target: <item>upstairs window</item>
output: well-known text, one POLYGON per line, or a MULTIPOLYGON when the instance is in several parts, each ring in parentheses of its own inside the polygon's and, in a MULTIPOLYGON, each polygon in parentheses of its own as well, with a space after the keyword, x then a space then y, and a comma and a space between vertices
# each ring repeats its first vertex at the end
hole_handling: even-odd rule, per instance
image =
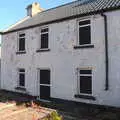
POLYGON ((86 20, 84 21, 79 21, 79 32, 78 36, 79 40, 78 41, 78 45, 87 45, 91 44, 91 29, 90 20, 86 20))
POLYGON ((40 35, 41 33, 40 37, 41 35, 40 40, 40 49, 48 49, 48 45, 49 33, 49 29, 47 28, 42 28, 41 31, 40 35))
POLYGON ((19 69, 19 77, 18 86, 21 87, 25 87, 25 69, 19 69))
POLYGON ((22 52, 25 51, 25 33, 21 33, 19 34, 18 43, 18 51, 22 52))

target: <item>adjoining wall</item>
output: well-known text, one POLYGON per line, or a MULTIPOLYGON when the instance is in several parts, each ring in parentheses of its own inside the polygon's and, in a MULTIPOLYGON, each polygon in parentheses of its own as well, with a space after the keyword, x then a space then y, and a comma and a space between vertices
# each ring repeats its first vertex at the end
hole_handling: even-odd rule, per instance
POLYGON ((120 32, 120 10, 115 12, 107 13, 108 19, 108 35, 109 51, 109 63, 110 67, 109 69, 110 73, 109 80, 110 89, 107 91, 105 91, 105 45, 104 30, 104 21, 102 16, 98 15, 92 16, 90 17, 91 21, 91 41, 95 48, 74 49, 74 45, 76 45, 77 37, 77 19, 56 23, 49 25, 49 40, 50 52, 44 52, 36 53, 37 48, 39 48, 39 39, 40 27, 33 28, 26 30, 24 30, 26 34, 26 54, 16 55, 17 47, 17 32, 7 34, 2 36, 2 76, 1 87, 11 91, 15 91, 15 87, 17 86, 18 75, 17 70, 19 68, 25 68, 26 72, 26 87, 28 94, 36 96, 40 95, 39 94, 39 84, 37 76, 37 68, 51 68, 51 97, 56 98, 81 102, 104 105, 119 106, 120 108, 120 98, 119 94, 120 88, 120 66, 119 59, 120 59, 119 55, 120 47, 119 48, 120 40, 119 34, 120 32), (92 67, 93 72, 92 76, 93 76, 92 82, 93 90, 93 95, 96 99, 96 101, 75 98, 74 96, 77 92, 77 81, 76 68, 83 68, 92 67))

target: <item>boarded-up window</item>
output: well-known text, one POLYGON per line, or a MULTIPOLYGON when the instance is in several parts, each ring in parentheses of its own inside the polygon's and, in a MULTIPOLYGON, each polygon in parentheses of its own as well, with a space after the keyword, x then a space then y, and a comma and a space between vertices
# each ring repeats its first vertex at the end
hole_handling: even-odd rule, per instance
POLYGON ((50 86, 46 86, 40 85, 40 98, 43 99, 47 100, 48 99, 49 101, 50 97, 50 86))
POLYGON ((40 99, 42 99, 49 100, 50 98, 50 70, 48 69, 44 69, 40 70, 40 99))
POLYGON ((86 94, 92 94, 92 70, 79 70, 79 74, 78 72, 79 76, 79 93, 86 94))
POLYGON ((41 29, 41 40, 40 44, 41 44, 40 48, 43 49, 47 49, 48 48, 48 44, 49 32, 48 34, 49 30, 48 28, 43 28, 45 29, 41 29))
POLYGON ((19 69, 19 79, 18 83, 19 85, 17 86, 24 87, 25 87, 25 69, 19 69))
POLYGON ((40 70, 40 84, 50 84, 50 70, 40 70))
POLYGON ((91 44, 91 31, 90 20, 85 20, 87 21, 80 21, 79 24, 79 45, 91 44))
POLYGON ((18 50, 21 51, 25 51, 25 33, 21 33, 23 34, 19 34, 19 39, 18 48, 19 46, 18 50))
POLYGON ((91 94, 92 92, 92 83, 91 78, 93 77, 89 76, 80 76, 80 93, 84 93, 91 94))

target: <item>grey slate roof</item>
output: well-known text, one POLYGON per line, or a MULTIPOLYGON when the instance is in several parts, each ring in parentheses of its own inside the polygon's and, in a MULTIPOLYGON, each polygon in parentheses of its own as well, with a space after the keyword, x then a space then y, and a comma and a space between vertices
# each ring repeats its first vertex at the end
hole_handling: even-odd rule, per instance
POLYGON ((120 8, 120 0, 78 0, 73 2, 72 2, 68 4, 67 4, 54 8, 43 11, 32 17, 27 18, 27 19, 20 23, 12 27, 5 32, 7 32, 12 31, 23 28, 27 28, 27 27, 36 25, 40 24, 45 23, 56 20, 69 17, 71 16, 80 15, 84 15, 88 13, 104 10, 112 9, 116 8, 120 8))

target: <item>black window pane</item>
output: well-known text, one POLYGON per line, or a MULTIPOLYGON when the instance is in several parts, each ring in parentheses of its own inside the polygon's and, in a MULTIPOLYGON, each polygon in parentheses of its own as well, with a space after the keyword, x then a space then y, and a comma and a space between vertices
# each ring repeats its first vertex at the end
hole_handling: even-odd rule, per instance
POLYGON ((19 72, 25 72, 25 69, 19 69, 19 72))
POLYGON ((21 74, 20 72, 19 77, 19 86, 23 86, 24 88, 25 84, 25 74, 21 74))
POLYGON ((19 51, 24 51, 25 49, 25 38, 20 38, 19 41, 19 51))
POLYGON ((85 26, 87 27, 80 27, 79 30, 79 44, 82 45, 87 44, 91 44, 91 33, 90 26, 85 26))
POLYGON ((50 84, 50 70, 40 70, 40 84, 50 84))
POLYGON ((92 74, 92 70, 80 70, 80 74, 92 74))
POLYGON ((41 33, 44 32, 48 32, 48 28, 44 28, 46 29, 42 29, 41 32, 41 33))
POLYGON ((46 99, 47 100, 48 99, 49 101, 50 97, 50 86, 42 86, 41 84, 40 89, 40 98, 42 99, 46 99))
POLYGON ((92 94, 92 77, 90 76, 80 76, 80 93, 88 94, 92 94))
POLYGON ((41 48, 48 48, 48 33, 44 34, 41 34, 41 48))
POLYGON ((81 21, 80 20, 79 25, 85 25, 90 24, 90 20, 85 20, 87 21, 81 21))
POLYGON ((23 34, 19 34, 19 37, 25 37, 25 36, 24 32, 23 34))

